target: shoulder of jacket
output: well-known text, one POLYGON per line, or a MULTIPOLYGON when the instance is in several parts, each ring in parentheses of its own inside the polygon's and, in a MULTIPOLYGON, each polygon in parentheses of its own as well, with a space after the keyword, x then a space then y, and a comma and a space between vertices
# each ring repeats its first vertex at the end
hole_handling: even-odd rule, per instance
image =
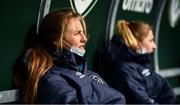
POLYGON ((49 69, 42 77, 43 80, 49 82, 54 81, 58 81, 65 82, 65 80, 61 75, 61 74, 53 72, 52 70, 54 69, 58 69, 53 67, 49 69))
POLYGON ((120 65, 115 68, 119 67, 117 68, 119 69, 123 72, 129 73, 132 74, 132 73, 138 75, 136 74, 140 74, 145 68, 144 66, 139 64, 135 62, 124 62, 120 64, 118 64, 120 65))
POLYGON ((126 68, 132 68, 133 69, 142 67, 143 66, 135 62, 126 61, 128 62, 123 62, 119 64, 121 66, 119 67, 126 68))

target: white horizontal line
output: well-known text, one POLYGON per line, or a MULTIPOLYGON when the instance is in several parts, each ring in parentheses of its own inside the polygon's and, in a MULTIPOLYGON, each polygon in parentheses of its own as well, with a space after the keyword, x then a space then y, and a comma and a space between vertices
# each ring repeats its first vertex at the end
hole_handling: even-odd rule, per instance
POLYGON ((19 100, 19 90, 18 89, 14 89, 12 90, 0 91, 0 103, 6 103, 15 102, 19 100))
POLYGON ((173 88, 176 95, 180 95, 180 87, 176 87, 174 88, 173 88))
POLYGON ((167 69, 161 69, 157 72, 162 76, 168 78, 168 77, 172 77, 179 76, 180 74, 180 68, 171 68, 167 69))

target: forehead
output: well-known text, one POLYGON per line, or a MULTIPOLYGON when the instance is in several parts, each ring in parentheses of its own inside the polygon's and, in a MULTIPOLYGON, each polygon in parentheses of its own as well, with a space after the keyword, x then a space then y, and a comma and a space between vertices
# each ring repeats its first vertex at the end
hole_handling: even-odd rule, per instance
POLYGON ((66 31, 70 32, 74 31, 78 31, 83 29, 82 25, 79 18, 70 18, 67 23, 66 27, 66 31))

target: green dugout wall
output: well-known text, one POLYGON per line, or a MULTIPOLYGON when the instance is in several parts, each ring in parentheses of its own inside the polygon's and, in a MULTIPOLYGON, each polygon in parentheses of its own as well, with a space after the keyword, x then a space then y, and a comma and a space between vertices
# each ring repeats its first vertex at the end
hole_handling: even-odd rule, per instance
POLYGON ((154 54, 154 60, 153 64, 155 71, 167 79, 173 87, 175 92, 178 97, 180 96, 180 79, 179 81, 180 73, 180 48, 179 44, 180 38, 180 1, 178 0, 1 0, 1 4, 0 29, 0 59, 0 103, 4 103, 11 102, 18 100, 18 89, 13 88, 13 66, 16 60, 23 50, 26 39, 27 34, 32 25, 37 25, 45 15, 49 12, 65 7, 72 7, 76 11, 82 14, 85 18, 87 25, 88 34, 91 36, 87 45, 88 63, 89 69, 98 68, 102 67, 97 67, 100 61, 99 53, 103 45, 108 43, 112 36, 114 32, 114 28, 116 21, 120 19, 131 20, 143 20, 149 23, 153 26, 153 30, 155 35, 155 40, 158 46, 157 50, 154 54))

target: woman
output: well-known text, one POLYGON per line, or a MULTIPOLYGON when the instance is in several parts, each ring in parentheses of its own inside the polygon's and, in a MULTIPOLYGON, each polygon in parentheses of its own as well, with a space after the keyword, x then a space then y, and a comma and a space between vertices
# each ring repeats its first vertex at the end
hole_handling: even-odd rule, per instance
POLYGON ((45 17, 40 25, 38 34, 36 37, 36 43, 31 46, 26 52, 23 60, 25 75, 23 75, 25 80, 22 97, 25 103, 47 103, 78 104, 88 104, 93 103, 97 104, 99 103, 106 104, 110 104, 110 103, 114 104, 118 103, 122 104, 126 102, 122 94, 109 87, 96 73, 87 70, 86 58, 84 55, 85 51, 85 47, 87 40, 86 31, 86 27, 85 23, 83 19, 79 14, 74 12, 70 9, 63 9, 59 11, 52 12, 45 16, 45 17))
POLYGON ((136 21, 128 22, 124 20, 120 20, 117 24, 117 34, 113 36, 111 43, 112 44, 108 46, 105 58, 107 58, 106 61, 109 65, 108 67, 109 80, 108 80, 112 87, 113 87, 121 92, 125 95, 126 101, 129 104, 171 104, 175 102, 175 95, 172 90, 170 86, 166 80, 152 70, 151 70, 150 66, 151 60, 151 55, 154 51, 156 49, 156 45, 154 41, 154 38, 153 33, 151 28, 147 23, 140 21, 136 21))

